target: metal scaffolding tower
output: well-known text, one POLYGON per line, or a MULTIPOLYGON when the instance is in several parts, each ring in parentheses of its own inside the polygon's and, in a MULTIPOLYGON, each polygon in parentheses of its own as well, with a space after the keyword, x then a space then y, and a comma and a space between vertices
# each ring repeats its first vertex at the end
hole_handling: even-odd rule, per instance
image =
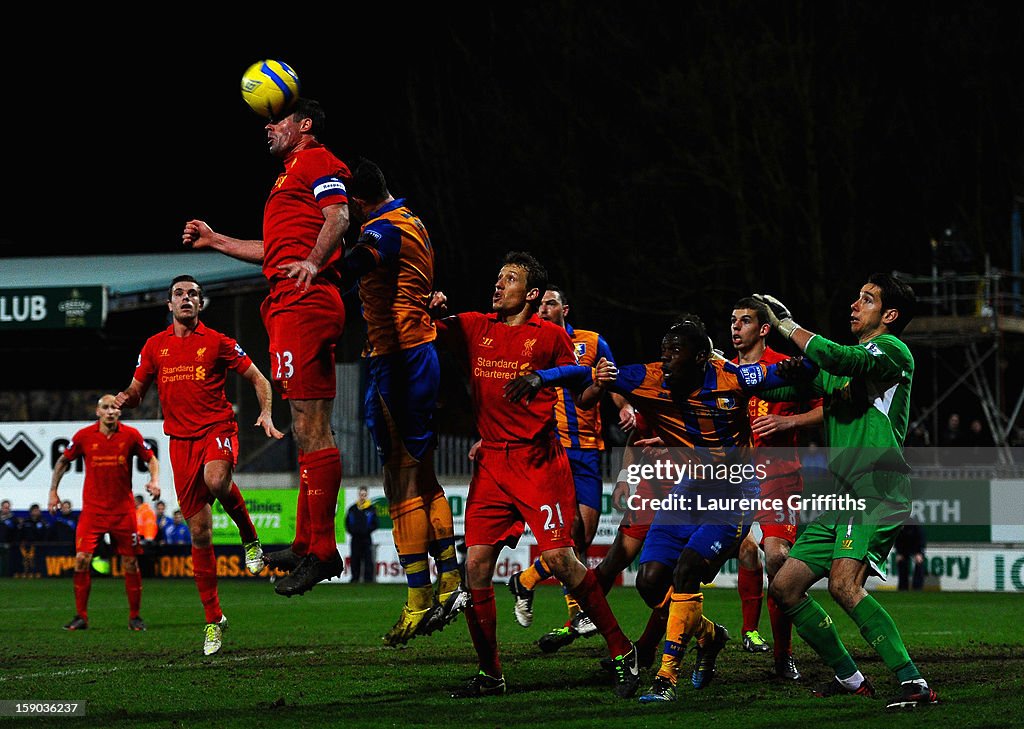
POLYGON ((893 272, 913 287, 918 295, 918 313, 900 337, 918 352, 931 354, 933 400, 912 420, 911 429, 930 421, 933 439, 938 441, 938 407, 951 395, 965 387, 976 397, 1002 463, 1012 463, 1011 438, 1024 402, 1024 387, 1009 408, 1003 366, 1007 339, 1024 335, 1024 312, 1020 295, 1022 277, 1020 273, 991 268, 986 261, 984 274, 938 273, 934 265, 931 276, 918 276, 897 272, 893 272), (944 367, 954 380, 940 391, 938 372, 944 367))

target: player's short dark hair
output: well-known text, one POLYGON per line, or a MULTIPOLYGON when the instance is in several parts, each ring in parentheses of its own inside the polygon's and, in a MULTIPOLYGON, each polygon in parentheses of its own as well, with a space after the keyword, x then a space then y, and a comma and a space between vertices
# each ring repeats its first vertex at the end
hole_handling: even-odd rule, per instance
POLYGON ((551 291, 557 293, 560 301, 563 306, 564 307, 569 305, 569 301, 567 295, 563 289, 557 285, 549 283, 546 287, 545 291, 551 291))
POLYGON ((526 290, 538 289, 541 295, 529 302, 533 309, 539 308, 541 296, 548 288, 548 273, 542 264, 530 253, 521 251, 509 251, 502 261, 502 266, 513 265, 523 268, 527 272, 526 283, 526 290))
POLYGON ((917 299, 914 291, 910 285, 893 275, 885 273, 876 272, 869 276, 867 282, 878 286, 881 296, 881 304, 883 311, 893 309, 898 312, 897 318, 887 326, 888 331, 895 335, 899 335, 913 318, 916 312, 917 299))
POLYGON ((350 196, 372 203, 383 201, 389 194, 385 178, 379 166, 370 160, 364 159, 358 162, 351 180, 348 184, 348 192, 350 196))
POLYGON ((751 297, 742 297, 733 306, 733 310, 744 309, 748 309, 752 310, 756 313, 759 326, 770 323, 769 311, 765 304, 751 297))
POLYGON ((173 297, 173 291, 177 284, 183 282, 194 282, 199 289, 200 295, 200 303, 202 304, 204 300, 203 290, 202 287, 192 275, 188 274, 183 274, 175 277, 172 281, 168 289, 168 301, 171 301, 173 297))
POLYGON ((678 336, 691 345, 695 354, 710 354, 711 343, 704 324, 698 315, 689 313, 679 315, 667 331, 666 335, 678 336))
POLYGON ((326 115, 322 107, 318 101, 309 98, 301 97, 296 100, 291 112, 291 116, 297 121, 305 119, 309 119, 311 123, 309 134, 314 137, 318 137, 323 134, 326 128, 326 115))

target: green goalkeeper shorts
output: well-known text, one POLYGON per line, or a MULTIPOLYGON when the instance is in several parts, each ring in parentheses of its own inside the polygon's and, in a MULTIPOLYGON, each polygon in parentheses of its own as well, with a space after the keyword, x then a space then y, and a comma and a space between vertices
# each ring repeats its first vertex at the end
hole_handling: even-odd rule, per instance
POLYGON ((872 573, 885 579, 887 557, 911 509, 908 476, 892 472, 880 472, 862 477, 855 486, 863 486, 863 479, 871 479, 879 490, 854 488, 852 492, 856 499, 858 492, 876 494, 880 491, 891 498, 867 498, 863 510, 827 511, 805 526, 789 553, 789 557, 800 560, 809 566, 814 573, 820 576, 828 574, 835 559, 846 558, 867 562, 872 573), (900 498, 904 492, 908 498, 900 498))

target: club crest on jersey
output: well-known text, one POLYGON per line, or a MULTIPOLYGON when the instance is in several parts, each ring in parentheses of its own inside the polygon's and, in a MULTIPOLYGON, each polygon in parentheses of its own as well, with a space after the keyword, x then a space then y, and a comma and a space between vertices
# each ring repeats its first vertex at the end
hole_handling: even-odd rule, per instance
POLYGON ((732 397, 721 397, 716 400, 717 404, 717 408, 721 410, 730 410, 735 409, 736 405, 736 400, 732 397))
POLYGON ((523 348, 521 356, 526 357, 532 357, 533 353, 532 350, 537 341, 536 337, 524 341, 523 348))
POLYGON ((574 352, 577 359, 578 360, 585 355, 587 351, 587 347, 586 342, 574 342, 574 352))
POLYGON ((201 347, 196 350, 196 361, 203 361, 205 357, 206 347, 201 347))

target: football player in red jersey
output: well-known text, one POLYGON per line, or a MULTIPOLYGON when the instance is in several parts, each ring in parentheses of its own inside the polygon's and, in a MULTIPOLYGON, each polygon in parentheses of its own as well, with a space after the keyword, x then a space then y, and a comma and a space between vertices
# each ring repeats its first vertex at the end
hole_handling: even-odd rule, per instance
POLYGON ((147 630, 140 614, 142 587, 137 557, 141 552, 138 535, 132 484, 133 457, 147 464, 150 478, 145 487, 155 500, 159 497, 159 461, 138 430, 120 422, 121 411, 113 394, 106 394, 99 399, 96 410, 97 423, 79 430, 57 460, 52 473, 48 502, 49 512, 56 513, 62 504, 58 492, 59 483, 73 462, 80 457, 85 460, 85 478, 83 486, 82 509, 75 533, 76 553, 74 579, 76 616, 63 627, 68 630, 82 630, 88 627, 87 605, 91 586, 91 565, 93 552, 103 534, 109 533, 115 550, 121 557, 129 608, 129 629, 137 631, 147 630))
POLYGON ((272 187, 264 210, 263 240, 242 240, 217 233, 201 220, 189 220, 184 227, 183 244, 194 249, 211 248, 237 259, 260 264, 271 288, 260 309, 269 338, 271 377, 282 397, 289 402, 294 436, 298 450, 299 487, 295 538, 288 549, 266 554, 267 565, 292 572, 275 584, 275 592, 288 597, 302 594, 323 580, 342 574, 344 566, 335 538, 335 519, 342 475, 341 459, 329 421, 336 392, 335 347, 344 329, 345 311, 339 288, 342 239, 350 223, 346 182, 351 177, 348 167, 318 140, 326 125, 326 115, 317 101, 300 97, 287 116, 269 121, 266 126, 270 153, 282 160, 283 169, 272 187))
MULTIPOLYGON (((602 430, 601 409, 599 405, 587 409, 577 408, 571 390, 560 386, 556 391, 555 414, 556 432, 568 456, 573 476, 577 506, 572 529, 576 551, 582 562, 586 563, 587 551, 595 536, 600 516, 603 484, 601 474, 601 453, 605 448, 602 430)), ((614 357, 604 337, 595 331, 574 328, 567 320, 570 308, 567 294, 561 287, 549 284, 541 299, 538 316, 565 329, 572 340, 578 363, 592 368, 602 357, 614 363, 614 357)), ((526 569, 509 577, 509 589, 515 597, 514 615, 520 626, 529 627, 532 623, 533 588, 551 575, 543 559, 539 557, 526 569)), ((543 652, 553 652, 572 643, 578 636, 588 637, 597 633, 596 628, 581 610, 572 596, 563 586, 568 612, 567 622, 542 636, 537 643, 543 652)), ((632 406, 618 393, 610 393, 619 414, 619 426, 627 431, 635 425, 635 413, 632 406)))
MULTIPOLYGON (((785 505, 781 511, 759 511, 753 518, 760 526, 761 540, 759 545, 750 531, 739 546, 738 590, 741 597, 743 625, 743 648, 752 653, 769 651, 769 647, 758 632, 763 594, 763 575, 766 566, 769 585, 785 559, 796 537, 799 512, 791 507, 788 497, 803 494, 803 483, 797 451, 797 429, 820 426, 823 421, 821 399, 815 399, 806 403, 770 402, 753 396, 748 403, 755 448, 759 451, 759 462, 765 466, 766 477, 761 481, 761 499, 778 499, 785 505), (759 546, 765 551, 765 565, 760 561, 759 546)), ((765 304, 746 296, 735 303, 730 320, 732 342, 738 354, 733 363, 742 365, 760 362, 771 364, 785 360, 787 356, 769 348, 765 341, 771 329, 768 311, 765 304)), ((770 596, 768 606, 773 638, 775 673, 780 677, 797 681, 801 676, 792 655, 792 622, 770 596)))
MULTIPOLYGON (((438 341, 452 347, 467 365, 476 426, 481 438, 465 511, 466 575, 473 601, 466 611, 468 628, 479 660, 479 672, 452 697, 474 697, 504 693, 506 686, 498 651, 493 575, 501 547, 516 544, 528 523, 554 576, 567 587, 606 639, 617 676, 616 694, 625 698, 636 692, 639 679, 635 648, 620 628, 593 573, 580 562, 574 551, 571 531, 576 499, 568 459, 554 432, 554 391, 551 386, 576 384, 580 389, 588 382, 592 369, 578 365, 566 330, 540 319, 535 312, 547 284, 547 272, 533 256, 516 251, 506 255, 495 284, 491 314, 464 313, 437 321, 438 341)), ((446 297, 437 291, 432 304, 443 305, 446 297)), ((596 376, 615 375, 613 366, 596 376)))
POLYGON ((191 532, 193 571, 205 613, 204 654, 209 655, 220 650, 227 621, 221 610, 217 590, 217 565, 212 540, 212 502, 216 498, 239 529, 248 569, 255 575, 265 567, 262 549, 241 493, 232 477, 237 460, 238 426, 231 404, 225 394, 227 370, 234 370, 253 385, 261 410, 256 422, 268 437, 283 438, 272 422, 272 386, 235 340, 204 325, 198 318, 204 302, 200 286, 190 274, 174 278, 168 290, 168 307, 172 314, 172 325, 145 341, 131 384, 114 399, 118 407, 137 407, 155 381, 164 418, 164 431, 170 438, 170 456, 179 506, 191 532))

